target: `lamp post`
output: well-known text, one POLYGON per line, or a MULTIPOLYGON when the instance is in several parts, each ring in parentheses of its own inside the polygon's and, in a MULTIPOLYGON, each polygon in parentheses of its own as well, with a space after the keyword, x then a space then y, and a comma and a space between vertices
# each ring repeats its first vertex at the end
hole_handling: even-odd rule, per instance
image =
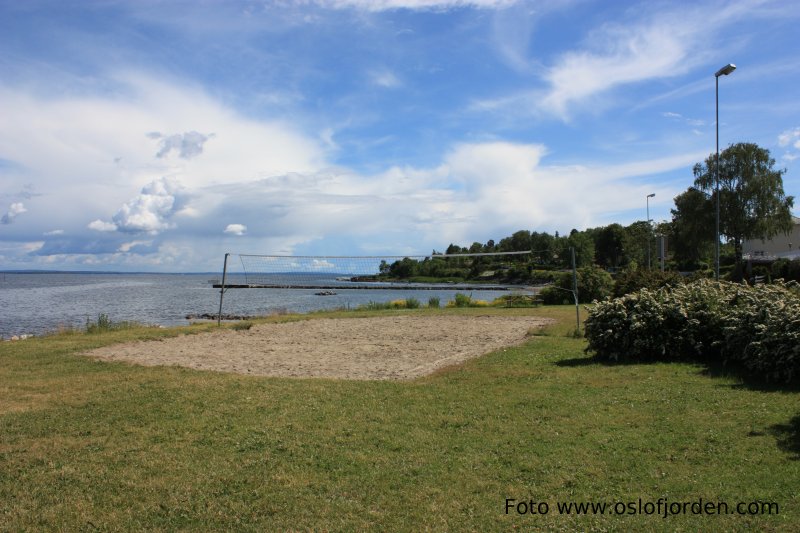
POLYGON ((649 271, 651 268, 650 246, 651 240, 651 222, 649 214, 649 198, 655 197, 655 193, 651 193, 646 196, 647 214, 648 231, 647 238, 647 267, 649 271))
POLYGON ((733 64, 728 64, 715 72, 716 98, 716 163, 715 168, 716 180, 716 230, 715 253, 715 279, 719 282, 720 258, 720 190, 719 167, 719 77, 723 75, 730 75, 737 67, 733 64))

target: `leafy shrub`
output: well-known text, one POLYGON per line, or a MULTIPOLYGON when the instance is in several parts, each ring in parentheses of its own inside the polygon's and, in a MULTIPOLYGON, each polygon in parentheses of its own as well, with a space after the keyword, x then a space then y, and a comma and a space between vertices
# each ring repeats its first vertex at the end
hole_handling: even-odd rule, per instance
POLYGON ((454 301, 452 302, 455 307, 469 307, 472 302, 471 296, 461 293, 456 293, 454 297, 454 301))
POLYGON ((244 321, 246 322, 241 322, 235 323, 232 327, 233 330, 238 331, 244 331, 249 330, 252 328, 253 324, 254 323, 250 322, 244 321))
POLYGON ((439 308, 440 306, 440 298, 438 297, 430 297, 428 300, 428 307, 431 308, 439 308))
POLYGON ((639 290, 645 288, 652 290, 656 290, 663 287, 673 287, 680 284, 684 281, 679 273, 671 271, 667 271, 639 269, 637 270, 627 270, 617 275, 614 284, 613 294, 616 298, 639 290))
POLYGON ((683 359, 739 365, 751 374, 772 381, 789 382, 800 378, 800 291, 797 283, 778 283, 753 287, 734 283, 700 280, 692 283, 655 290, 646 289, 615 299, 597 303, 591 310, 585 324, 585 335, 590 340, 586 351, 594 351, 599 359, 621 361, 673 360, 683 359))
POLYGON ((419 300, 415 298, 406 298, 405 301, 405 308, 410 309, 418 309, 421 305, 419 300))

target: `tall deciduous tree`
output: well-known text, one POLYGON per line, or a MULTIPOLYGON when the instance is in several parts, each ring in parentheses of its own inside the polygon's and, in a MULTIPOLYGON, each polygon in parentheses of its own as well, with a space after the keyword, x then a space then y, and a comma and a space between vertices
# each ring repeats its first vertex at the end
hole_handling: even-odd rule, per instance
MULTIPOLYGON (((794 198, 784 194, 782 177, 786 170, 774 170, 775 161, 767 150, 752 143, 739 143, 730 146, 721 153, 719 159, 720 217, 720 232, 728 239, 733 241, 737 265, 742 266, 742 244, 745 239, 768 239, 782 232, 792 231, 791 210, 794 198)), ((699 163, 694 166, 695 186, 711 194, 712 202, 716 202, 716 154, 711 154, 703 164, 699 163)))
POLYGON ((675 260, 680 264, 691 268, 696 266, 700 261, 708 259, 713 253, 713 247, 715 231, 715 209, 714 204, 708 196, 694 187, 691 187, 684 192, 674 198, 675 208, 671 210, 672 220, 670 227, 670 244, 675 260))
POLYGON ((605 267, 617 268, 624 265, 627 236, 625 228, 616 222, 607 226, 601 228, 597 228, 594 232, 596 254, 596 258, 599 264, 605 267))

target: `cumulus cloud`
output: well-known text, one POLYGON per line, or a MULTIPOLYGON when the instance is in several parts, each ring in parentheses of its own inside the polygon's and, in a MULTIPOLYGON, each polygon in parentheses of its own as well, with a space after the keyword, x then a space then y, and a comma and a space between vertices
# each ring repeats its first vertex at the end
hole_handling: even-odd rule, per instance
POLYGON ((247 230, 247 226, 242 224, 228 224, 224 230, 224 233, 240 236, 244 235, 247 230))
POLYGON ((112 232, 117 230, 117 225, 113 223, 104 221, 97 219, 88 224, 87 228, 95 231, 104 232, 112 232))
POLYGON ((184 207, 187 196, 185 189, 174 179, 163 177, 146 185, 136 197, 125 203, 113 217, 113 222, 108 222, 97 219, 88 225, 89 229, 100 231, 117 231, 129 233, 143 232, 153 234, 174 227, 171 218, 184 207))
POLYGON ((147 133, 147 137, 159 141, 159 150, 156 154, 156 157, 163 158, 167 156, 172 152, 177 152, 178 156, 184 159, 190 159, 203 153, 203 146, 205 142, 214 136, 213 134, 206 135, 195 131, 191 131, 182 134, 164 135, 158 132, 147 133))
MULTIPOLYGON (((621 165, 554 166, 546 163, 548 151, 545 145, 499 142, 455 144, 433 167, 395 167, 370 175, 339 169, 307 174, 295 173, 271 177, 255 182, 226 186, 220 202, 207 208, 203 217, 180 223, 206 225, 236 213, 239 225, 248 227, 246 236, 248 247, 270 252, 298 253, 298 246, 316 240, 353 242, 347 249, 354 253, 408 253, 440 248, 450 242, 461 243, 500 238, 521 228, 562 231, 602 223, 622 211, 639 208, 642 197, 654 191, 666 202, 678 192, 662 186, 654 188, 646 176, 687 168, 707 154, 694 153, 621 165)), ((233 225, 228 225, 227 234, 235 234, 233 225)))
POLYGON ((11 224, 17 216, 27 211, 22 202, 16 202, 11 204, 6 213, 0 219, 0 224, 11 224))
POLYGON ((66 232, 65 231, 61 229, 58 229, 49 231, 43 233, 44 236, 57 236, 62 235, 66 232))

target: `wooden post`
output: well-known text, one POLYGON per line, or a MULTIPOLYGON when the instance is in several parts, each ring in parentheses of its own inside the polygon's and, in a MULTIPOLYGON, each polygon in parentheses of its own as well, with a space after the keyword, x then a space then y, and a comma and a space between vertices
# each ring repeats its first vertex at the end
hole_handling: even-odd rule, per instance
POLYGON ((230 253, 225 253, 222 279, 220 291, 220 300, 218 316, 218 326, 220 326, 221 322, 223 303, 223 299, 225 290, 225 286, 227 269, 227 263, 230 253))
POLYGON ((573 294, 575 302, 576 310, 576 332, 580 334, 580 318, 579 305, 578 288, 576 267, 576 263, 575 252, 574 247, 571 247, 571 258, 573 274, 573 294))

